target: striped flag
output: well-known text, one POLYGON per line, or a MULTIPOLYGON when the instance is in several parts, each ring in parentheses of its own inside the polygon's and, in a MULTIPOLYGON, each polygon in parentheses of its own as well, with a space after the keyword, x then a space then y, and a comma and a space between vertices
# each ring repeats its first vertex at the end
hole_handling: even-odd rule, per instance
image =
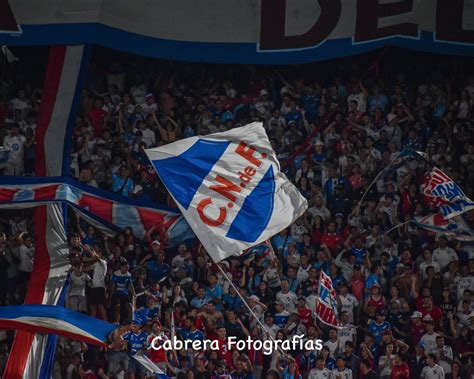
POLYGON ((153 166, 194 232, 215 262, 234 255, 239 255, 241 251, 261 243, 290 225, 306 211, 307 201, 281 171, 278 160, 262 124, 256 122, 224 132, 189 138, 163 146, 145 151, 153 166))
MULTIPOLYGON (((72 142, 72 133, 75 126, 77 111, 79 107, 82 85, 86 76, 91 47, 82 45, 70 46, 59 45, 50 47, 49 59, 45 76, 42 99, 39 112, 36 131, 36 176, 59 176, 68 174, 70 163, 70 149, 72 142)), ((62 305, 64 300, 64 288, 66 281, 66 272, 69 266, 67 240, 65 228, 66 222, 66 208, 60 203, 50 203, 35 208, 34 222, 35 226, 35 261, 26 297, 25 304, 62 305)), ((50 378, 53 367, 57 336, 23 331, 17 331, 3 376, 10 379, 50 378)))
POLYGON ((108 337, 118 326, 60 306, 52 306, 36 304, 30 305, 26 305, 6 306, 0 307, 0 329, 11 329, 27 331, 34 333, 52 334, 56 334, 87 343, 104 346, 108 346, 106 342, 108 337))
POLYGON ((319 287, 318 292, 318 297, 316 303, 316 315, 319 320, 326 325, 338 328, 342 327, 338 319, 337 302, 336 298, 337 296, 336 292, 333 287, 332 280, 322 269, 320 275, 319 287))
POLYGON ((424 195, 430 197, 435 198, 438 202, 441 215, 446 219, 450 219, 466 212, 474 209, 474 202, 466 196, 458 184, 456 183, 441 170, 435 167, 426 178, 424 188, 424 195))
POLYGON ((441 214, 432 214, 427 216, 414 218, 413 223, 419 227, 431 232, 453 238, 462 241, 474 241, 474 232, 464 220, 461 215, 445 220, 441 214))

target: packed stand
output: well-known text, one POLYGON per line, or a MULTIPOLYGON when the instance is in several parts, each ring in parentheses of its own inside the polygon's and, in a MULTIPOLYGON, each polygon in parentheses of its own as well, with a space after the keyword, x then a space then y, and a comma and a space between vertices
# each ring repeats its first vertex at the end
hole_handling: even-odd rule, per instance
MULTIPOLYGON (((167 375, 182 378, 288 379, 413 378, 467 378, 473 375, 474 279, 474 245, 427 233, 407 222, 401 228, 392 229, 416 216, 437 212, 420 191, 424 176, 434 164, 455 180, 472 199, 474 178, 473 112, 474 76, 444 57, 437 65, 424 55, 423 64, 411 67, 381 62, 381 73, 366 72, 367 62, 359 67, 350 64, 324 75, 313 65, 285 69, 191 65, 138 66, 116 61, 104 70, 93 64, 73 137, 74 150, 71 174, 85 184, 148 202, 173 205, 142 150, 188 137, 223 131, 257 121, 263 122, 282 167, 309 202, 309 210, 289 228, 272 238, 273 250, 263 247, 242 257, 230 258, 220 264, 265 328, 263 328, 197 241, 187 241, 172 247, 158 225, 148 232, 144 241, 135 238, 132 225, 117 236, 106 237, 79 217, 70 221, 70 283, 66 307, 120 324, 107 349, 59 338, 54 378, 114 378, 125 372, 129 378, 146 378, 148 374, 132 356, 145 352, 167 375), (321 351, 277 351, 269 357, 257 351, 237 352, 222 348, 229 336, 266 340, 269 332, 274 339, 290 339, 295 336, 324 341, 321 351), (320 269, 329 273, 338 296, 339 317, 345 327, 336 330, 318 321, 314 313, 320 269), (221 350, 181 350, 170 353, 151 349, 151 339, 164 333, 169 339, 174 332, 184 340, 218 340, 221 350), (427 160, 413 159, 382 176, 368 191, 368 185, 405 147, 427 152, 427 160)), ((3 280, 24 285, 2 299, 8 304, 20 302, 27 284, 32 230, 26 221, 16 230, 8 218, 2 221, 5 233, 2 246, 5 273, 17 265, 16 273, 4 275, 3 280)))

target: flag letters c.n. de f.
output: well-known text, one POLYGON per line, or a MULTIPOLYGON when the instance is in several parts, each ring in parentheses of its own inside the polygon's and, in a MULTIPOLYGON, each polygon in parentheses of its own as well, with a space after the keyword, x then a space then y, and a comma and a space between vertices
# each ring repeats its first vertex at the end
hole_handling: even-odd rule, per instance
POLYGON ((175 201, 193 230, 213 259, 219 261, 233 255, 238 255, 241 251, 264 241, 288 226, 306 210, 308 204, 306 200, 280 170, 280 166, 269 140, 261 123, 254 123, 232 130, 200 137, 192 137, 158 148, 145 150, 159 176, 175 201))

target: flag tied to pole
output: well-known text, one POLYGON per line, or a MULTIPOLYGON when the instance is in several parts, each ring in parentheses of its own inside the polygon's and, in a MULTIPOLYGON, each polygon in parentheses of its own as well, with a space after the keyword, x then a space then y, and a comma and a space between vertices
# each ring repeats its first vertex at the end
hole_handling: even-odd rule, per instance
POLYGON ((327 325, 338 328, 342 327, 338 319, 337 302, 336 298, 337 294, 333 287, 332 280, 323 270, 321 270, 320 277, 318 296, 316 303, 316 315, 321 322, 327 325))
POLYGON ((164 184, 193 230, 213 259, 217 262, 230 256, 237 255, 242 251, 262 242, 287 227, 305 212, 307 205, 306 200, 280 170, 280 166, 269 140, 261 123, 253 123, 246 126, 237 128, 221 133, 189 138, 157 148, 146 150, 147 155, 164 184))

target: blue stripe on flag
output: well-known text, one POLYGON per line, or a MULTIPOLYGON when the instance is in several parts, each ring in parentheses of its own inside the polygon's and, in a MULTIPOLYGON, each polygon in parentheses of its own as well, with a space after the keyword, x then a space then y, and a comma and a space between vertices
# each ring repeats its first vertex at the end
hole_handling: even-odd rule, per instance
POLYGON ((198 139, 190 148, 178 156, 157 160, 153 160, 152 163, 166 187, 180 205, 187 210, 200 186, 215 164, 221 158, 231 141, 214 141, 202 139, 198 139))
POLYGON ((253 191, 246 198, 239 212, 233 221, 226 235, 226 237, 248 242, 252 242, 256 241, 266 228, 273 212, 275 191, 275 181, 272 165, 270 167, 253 191))
POLYGON ((14 321, 19 318, 24 317, 29 317, 37 319, 40 324, 42 318, 49 318, 64 321, 101 341, 105 341, 108 335, 116 329, 117 325, 112 324, 71 310, 70 309, 58 306, 33 304, 29 305, 7 306, 0 307, 0 320, 9 320, 14 321))

